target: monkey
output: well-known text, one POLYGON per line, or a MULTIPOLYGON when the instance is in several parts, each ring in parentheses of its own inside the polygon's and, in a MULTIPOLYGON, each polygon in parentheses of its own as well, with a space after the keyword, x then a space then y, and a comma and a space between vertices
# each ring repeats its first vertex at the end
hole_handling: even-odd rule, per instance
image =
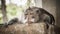
POLYGON ((43 8, 35 7, 28 7, 30 8, 26 9, 25 14, 25 22, 28 23, 36 23, 45 22, 47 25, 47 29, 49 24, 54 25, 55 23, 55 21, 54 16, 44 9, 43 8))

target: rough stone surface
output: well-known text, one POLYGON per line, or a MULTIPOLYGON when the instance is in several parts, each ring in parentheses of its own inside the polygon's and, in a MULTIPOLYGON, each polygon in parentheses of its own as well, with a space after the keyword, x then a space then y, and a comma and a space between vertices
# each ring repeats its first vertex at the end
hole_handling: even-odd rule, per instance
POLYGON ((32 24, 27 25, 25 24, 19 24, 9 25, 7 28, 3 27, 1 28, 0 26, 0 34, 46 34, 46 24, 44 23, 34 23, 32 24))

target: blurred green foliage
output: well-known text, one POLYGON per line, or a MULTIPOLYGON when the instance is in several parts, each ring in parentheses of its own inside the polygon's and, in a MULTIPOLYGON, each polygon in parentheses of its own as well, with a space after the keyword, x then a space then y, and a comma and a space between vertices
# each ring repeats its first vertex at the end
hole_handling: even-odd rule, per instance
POLYGON ((11 5, 7 5, 6 11, 7 9, 7 14, 11 14, 13 16, 17 15, 16 14, 17 9, 16 5, 10 4, 11 5))
POLYGON ((0 11, 0 23, 2 23, 2 18, 3 16, 1 10, 0 11))
MULTIPOLYGON (((25 6, 20 5, 22 6, 18 6, 15 4, 11 3, 7 5, 6 5, 7 17, 9 21, 12 17, 13 18, 18 15, 18 12, 19 14, 22 10, 23 12, 25 7, 26 8, 30 6, 31 2, 31 0, 28 0, 26 4, 25 5, 25 6)), ((2 19, 3 16, 1 10, 0 11, 0 24, 3 20, 2 19)), ((0 5, 0 7, 1 7, 1 6, 0 5)))

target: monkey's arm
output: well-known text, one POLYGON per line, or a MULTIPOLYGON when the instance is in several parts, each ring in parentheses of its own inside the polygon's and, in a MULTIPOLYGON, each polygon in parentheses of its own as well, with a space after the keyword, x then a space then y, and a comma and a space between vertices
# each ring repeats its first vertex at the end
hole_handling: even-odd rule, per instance
POLYGON ((11 19, 8 23, 8 25, 10 25, 14 24, 18 22, 18 18, 13 18, 15 19, 11 19))
POLYGON ((7 27, 8 25, 12 25, 18 22, 18 18, 13 18, 15 19, 12 19, 9 21, 5 23, 0 24, 0 27, 7 27))

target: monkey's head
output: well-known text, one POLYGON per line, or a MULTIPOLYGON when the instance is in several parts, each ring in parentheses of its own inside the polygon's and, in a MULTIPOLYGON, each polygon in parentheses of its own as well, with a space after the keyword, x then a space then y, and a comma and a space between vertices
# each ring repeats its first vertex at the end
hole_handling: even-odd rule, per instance
POLYGON ((30 23, 37 23, 35 22, 39 21, 40 16, 38 16, 42 14, 39 8, 37 7, 29 7, 25 12, 25 22, 30 23))

